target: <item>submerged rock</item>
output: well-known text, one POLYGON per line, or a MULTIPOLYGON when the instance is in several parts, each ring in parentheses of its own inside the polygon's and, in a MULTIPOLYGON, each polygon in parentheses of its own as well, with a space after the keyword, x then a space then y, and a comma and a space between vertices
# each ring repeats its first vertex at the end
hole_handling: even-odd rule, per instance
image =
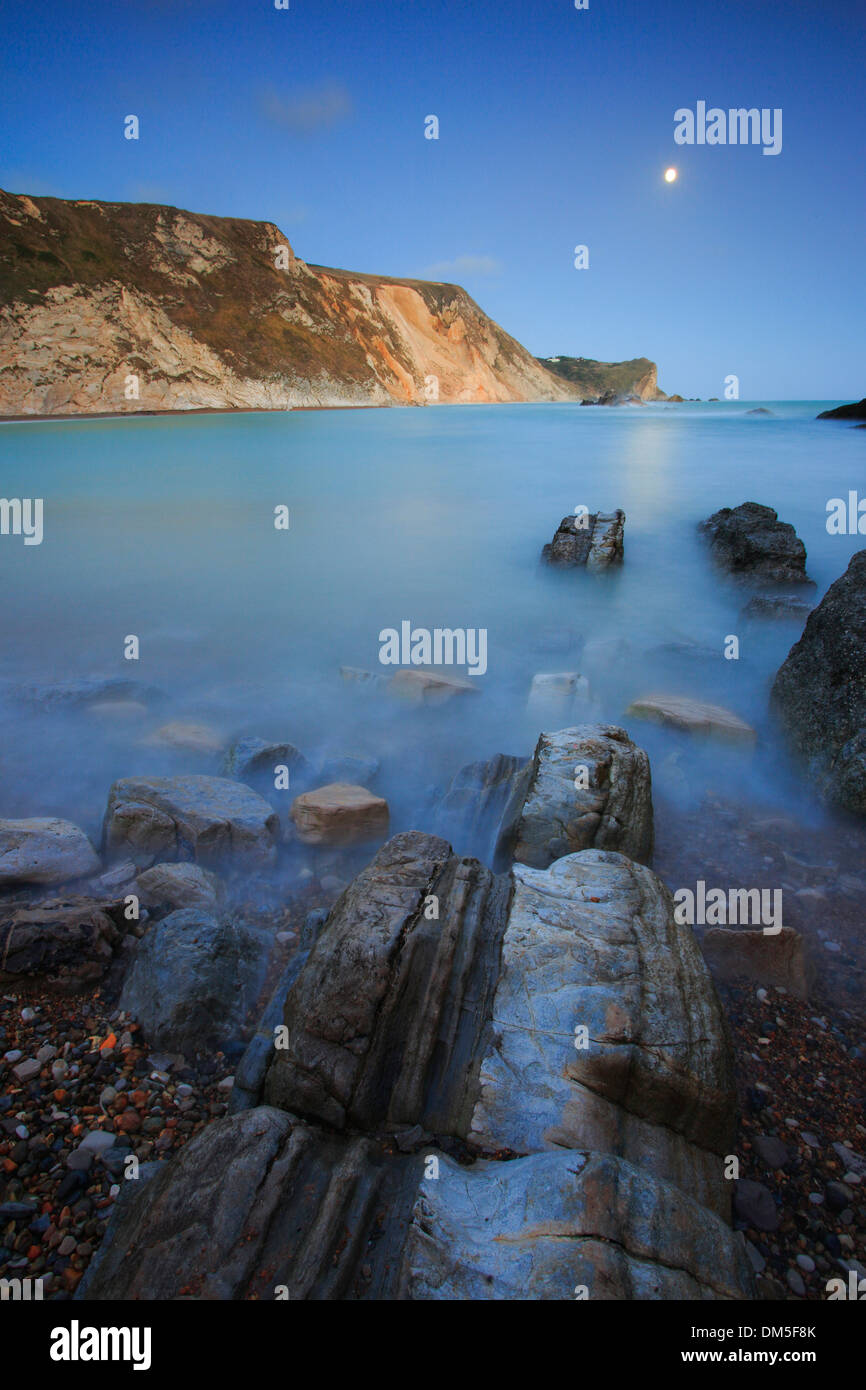
MULTIPOLYGON (((617 854, 590 851, 565 858, 545 872, 521 868, 499 877, 435 837, 412 832, 392 838, 341 897, 285 999, 280 1045, 272 1050, 264 1088, 266 1103, 214 1123, 143 1184, 128 1184, 81 1292, 85 1298, 538 1299, 572 1299, 578 1282, 595 1298, 742 1298, 751 1295, 751 1270, 744 1250, 721 1216, 730 1200, 722 1161, 732 1142, 733 1093, 727 1038, 718 1003, 689 929, 675 924, 670 896, 655 874, 617 854), (478 1161, 461 1167, 444 1150, 468 1144, 478 1161), (585 1025, 587 1047, 576 1046, 578 1025, 585 1025)), ((251 1093, 260 1067, 250 1064, 251 1093)))
POLYGON ((206 724, 187 721, 173 721, 162 726, 148 735, 145 741, 148 745, 175 749, 208 756, 219 754, 225 748, 225 737, 220 731, 206 724))
POLYGON ((192 860, 207 865, 228 861, 241 865, 266 865, 274 861, 279 833, 279 818, 269 804, 252 789, 233 780, 200 775, 172 777, 134 777, 118 780, 111 789, 105 819, 105 842, 107 851, 128 854, 140 864, 151 862, 153 858, 168 860, 192 860))
POLYGON ((401 669, 394 674, 386 685, 389 694, 414 703, 433 704, 445 703, 456 696, 471 693, 480 693, 480 685, 468 678, 444 674, 440 671, 421 669, 401 669))
POLYGON ((757 739, 756 731, 736 714, 723 707, 680 696, 660 695, 648 695, 633 701, 627 711, 627 715, 656 722, 689 734, 706 736, 737 744, 753 746, 757 739))
POLYGON ((100 870, 100 860, 89 840, 81 829, 69 821, 58 818, 31 818, 18 820, 0 820, 0 885, 27 884, 56 884, 89 876, 100 870))
POLYGON ((741 618, 748 620, 788 620, 804 623, 812 609, 812 605, 789 594, 754 595, 741 611, 741 618))
POLYGON ((542 560, 557 566, 584 566, 592 572, 623 563, 625 513, 619 509, 609 514, 602 513, 565 516, 561 522, 552 542, 543 547, 542 560))
POLYGON ((500 838, 498 863, 504 863, 503 855, 536 868, 544 868, 563 855, 590 848, 618 850, 639 861, 648 862, 653 850, 653 819, 649 757, 617 725, 583 724, 541 735, 535 750, 521 806, 508 816, 500 838))
POLYGON ((299 839, 305 844, 340 846, 356 844, 383 837, 387 834, 389 822, 389 808, 386 800, 362 787, 346 783, 335 783, 303 793, 293 801, 290 812, 299 839))
POLYGON ((834 582, 807 621, 805 630, 778 672, 770 699, 793 748, 801 757, 821 799, 859 815, 866 815, 866 549, 854 555, 844 576, 834 582))
POLYGON ((541 725, 573 723, 589 703, 590 692, 588 679, 576 672, 559 673, 541 673, 534 675, 527 703, 527 713, 538 720, 541 725))
POLYGON ((262 784, 273 790, 276 766, 288 767, 290 784, 307 781, 314 773, 307 760, 292 743, 272 743, 256 737, 250 737, 235 743, 226 755, 223 768, 225 775, 258 788, 262 784))
POLYGON ((263 985, 268 946, 264 935, 233 923, 220 921, 199 909, 185 909, 174 912, 149 928, 137 947, 122 990, 119 1007, 137 1019, 149 1046, 195 1055, 238 1030, 263 985))
POLYGON ((808 584, 805 546, 797 536, 793 526, 779 521, 776 511, 760 504, 749 502, 732 509, 724 508, 699 525, 699 530, 708 537, 714 559, 724 569, 739 579, 756 579, 779 583, 808 584))

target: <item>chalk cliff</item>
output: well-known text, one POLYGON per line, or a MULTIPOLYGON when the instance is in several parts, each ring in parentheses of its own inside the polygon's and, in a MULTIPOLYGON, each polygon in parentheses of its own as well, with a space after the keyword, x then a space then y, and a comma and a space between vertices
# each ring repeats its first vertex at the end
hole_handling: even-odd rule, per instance
POLYGON ((575 388, 549 371, 492 320, 456 285, 374 276, 306 264, 275 224, 191 213, 166 206, 20 196, 0 191, 0 414, 117 413, 204 408, 280 408, 302 406, 575 400, 575 388))

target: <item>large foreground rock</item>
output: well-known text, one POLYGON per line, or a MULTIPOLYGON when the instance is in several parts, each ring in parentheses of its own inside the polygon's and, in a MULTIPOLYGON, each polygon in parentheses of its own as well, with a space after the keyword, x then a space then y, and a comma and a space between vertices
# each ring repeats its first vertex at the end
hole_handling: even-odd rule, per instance
POLYGON ((590 571, 599 571, 623 562, 625 513, 619 509, 609 514, 602 513, 566 516, 561 522, 551 543, 543 547, 542 560, 557 566, 584 566, 590 571))
POLYGON ((723 568, 737 578, 760 580, 774 583, 801 584, 809 583, 806 573, 806 550, 791 524, 778 521, 776 510, 760 504, 749 502, 732 509, 724 508, 700 524, 699 529, 708 538, 714 559, 723 568))
MULTIPOLYGON (((265 1081, 265 1103, 218 1121, 134 1191, 125 1191, 82 1292, 87 1298, 212 1298, 411 1299, 574 1299, 577 1284, 595 1298, 738 1298, 752 1290, 745 1249, 722 1219, 730 1200, 722 1163, 732 1141, 733 1096, 727 1038, 711 983, 688 928, 675 924, 670 895, 653 873, 620 855, 591 850, 561 859, 547 872, 521 868, 499 877, 434 836, 406 832, 391 839, 339 900, 288 993, 265 1081), (476 1161, 461 1167, 446 1154, 457 1140, 476 1161), (587 1047, 574 1046, 577 1027, 585 1026, 587 1047)), ((244 1083, 256 1089, 258 1061, 244 1083)))
POLYGON ((820 797, 857 815, 866 815, 866 549, 853 556, 845 574, 834 583, 807 621, 803 635, 790 652, 775 679, 771 700, 793 748, 801 757, 820 797))
POLYGON ((653 873, 620 855, 591 850, 566 857, 545 872, 523 868, 499 877, 433 836, 406 832, 389 841, 338 902, 288 994, 265 1082, 265 1101, 212 1125, 171 1161, 123 1192, 105 1240, 80 1293, 86 1298, 571 1299, 582 1284, 590 1298, 741 1298, 751 1293, 745 1247, 724 1221, 730 1189, 721 1175, 732 1140, 733 1095, 727 1039, 715 994, 688 928, 675 924, 670 895, 653 873), (459 1166, 447 1153, 457 1140, 476 1161, 459 1166), (587 1047, 574 1046, 577 1027, 585 1026, 587 1047))
POLYGON ((252 789, 232 780, 208 776, 191 775, 174 777, 133 777, 120 780, 111 787, 105 821, 105 842, 108 852, 130 855, 140 865, 159 860, 191 860, 208 865, 219 865, 225 861, 244 866, 267 865, 274 861, 279 833, 279 817, 269 804, 252 789))
POLYGON ((81 896, 47 900, 35 905, 14 904, 0 910, 0 984, 17 985, 32 981, 43 987, 66 993, 91 985, 105 973, 128 924, 124 917, 123 898, 107 901, 81 896))
POLYGON ((563 1151, 537 1154, 507 1163, 482 1161, 465 1168, 435 1150, 415 1156, 396 1155, 369 1138, 337 1136, 274 1108, 262 1107, 216 1121, 165 1165, 153 1165, 140 1182, 126 1184, 104 1241, 76 1297, 87 1300, 374 1300, 499 1301, 599 1299, 739 1299, 751 1290, 745 1250, 722 1221, 672 1184, 654 1182, 633 1165, 608 1157, 563 1151), (431 1158, 436 1163, 436 1177, 426 1177, 431 1158))
POLYGON ((69 821, 56 818, 34 818, 17 820, 0 820, 0 886, 19 884, 56 884, 85 877, 99 870, 100 861, 87 837, 81 829, 69 821))
POLYGON ((618 850, 641 862, 649 861, 653 846, 653 820, 650 765, 647 754, 633 743, 624 730, 614 725, 582 724, 540 736, 528 774, 522 805, 510 819, 507 812, 496 861, 503 866, 508 855, 519 862, 543 869, 562 856, 590 848, 618 850))
POLYGON ((267 959, 267 946, 264 936, 230 922, 225 922, 194 908, 176 911, 148 929, 138 945, 123 988, 119 1006, 138 1020, 149 1045, 171 1051, 199 1053, 239 1028, 262 987, 267 959))

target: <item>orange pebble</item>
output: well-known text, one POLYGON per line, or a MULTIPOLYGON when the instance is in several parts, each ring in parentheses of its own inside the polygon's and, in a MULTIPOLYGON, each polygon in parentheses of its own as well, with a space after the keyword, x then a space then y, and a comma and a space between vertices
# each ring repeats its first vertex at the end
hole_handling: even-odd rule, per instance
POLYGON ((102 1043, 99 1049, 100 1051, 112 1049, 117 1045, 117 1036, 112 1032, 102 1043))
POLYGON ((53 1093, 53 1097, 55 1101, 59 1102, 66 1098, 66 1091, 63 1089, 56 1089, 53 1093))

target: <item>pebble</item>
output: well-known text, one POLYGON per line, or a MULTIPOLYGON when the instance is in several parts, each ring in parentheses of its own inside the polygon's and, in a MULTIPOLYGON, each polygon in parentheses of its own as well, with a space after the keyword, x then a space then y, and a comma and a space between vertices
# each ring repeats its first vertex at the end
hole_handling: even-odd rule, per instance
POLYGON ((791 1290, 799 1297, 805 1297, 806 1289, 802 1277, 798 1271, 793 1269, 789 1269, 786 1274, 786 1280, 791 1290))
POLYGON ((800 1253, 796 1258, 798 1266, 804 1271, 808 1273, 812 1272, 816 1269, 815 1262, 808 1256, 800 1253))

